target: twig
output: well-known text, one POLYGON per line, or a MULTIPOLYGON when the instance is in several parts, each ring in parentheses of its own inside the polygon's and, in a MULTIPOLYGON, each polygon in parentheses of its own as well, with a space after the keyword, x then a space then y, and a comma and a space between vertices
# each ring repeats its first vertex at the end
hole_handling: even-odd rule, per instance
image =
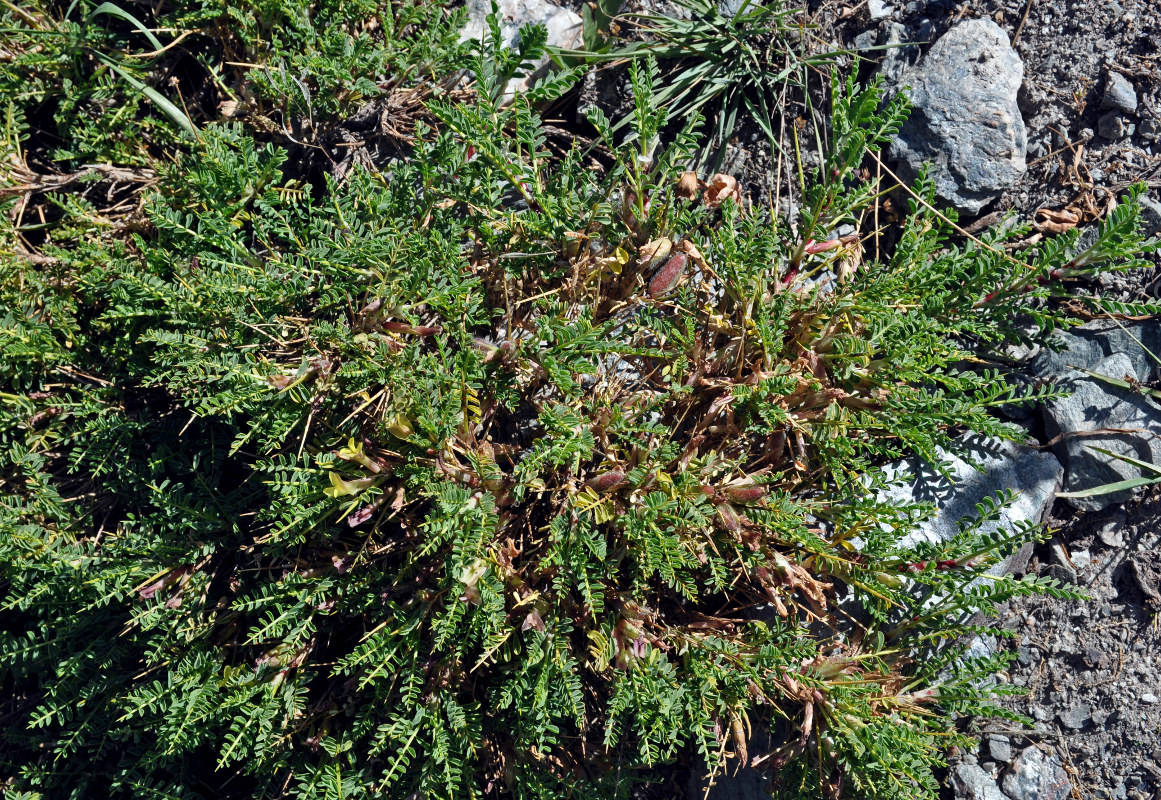
POLYGON ((1020 267, 1027 268, 1029 265, 1014 258, 1005 252, 986 243, 950 219, 913 190, 894 172, 884 163, 877 153, 869 152, 870 156, 875 160, 879 167, 885 172, 908 194, 953 229, 984 249, 1000 256, 1020 267))
POLYGON ((1023 14, 1012 37, 1011 44, 1014 47, 1020 36, 1023 28, 1028 18, 1030 10, 1034 0, 1028 0, 1025 7, 1023 14))

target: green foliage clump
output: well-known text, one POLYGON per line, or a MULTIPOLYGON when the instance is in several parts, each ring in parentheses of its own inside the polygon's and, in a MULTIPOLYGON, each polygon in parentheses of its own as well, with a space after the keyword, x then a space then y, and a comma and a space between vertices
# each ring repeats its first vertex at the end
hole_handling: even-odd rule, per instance
MULTIPOLYGON (((5 54, 0 60, 0 96, 21 124, 31 120, 39 130, 37 157, 67 170, 98 162, 138 166, 167 157, 187 137, 197 138, 201 121, 248 115, 259 130, 310 143, 369 103, 388 100, 394 90, 424 95, 456 74, 465 62, 468 47, 457 38, 466 15, 437 3, 380 3, 367 0, 181 0, 156 6, 131 0, 120 4, 86 0, 65 4, 37 2, 0 5, 0 25, 5 31, 5 54)), ((396 96, 391 108, 395 115, 408 120, 409 97, 396 96)))
POLYGON ((1004 660, 963 657, 964 616, 1024 592, 1060 592, 1051 581, 981 576, 1034 531, 981 532, 1004 499, 986 505, 947 543, 902 544, 924 509, 879 502, 884 462, 915 452, 936 465, 964 431, 1018 439, 990 410, 1020 400, 993 354, 1067 322, 1051 303, 1058 279, 1129 263, 1138 241, 1132 196, 1112 214, 1096 244, 1081 254, 1053 244, 1022 260, 1001 248, 1020 228, 961 245, 922 181, 896 249, 879 260, 829 231, 861 220, 880 188, 859 177, 861 160, 897 130, 905 109, 836 80, 831 135, 796 224, 691 193, 679 174, 697 146, 690 132, 663 148, 652 61, 636 61, 633 143, 616 144, 610 121, 594 114, 599 146, 552 155, 543 123, 525 95, 500 103, 513 67, 536 56, 536 36, 515 56, 477 52, 472 102, 436 101, 409 157, 312 188, 292 176, 286 150, 235 124, 206 124, 145 195, 141 222, 109 233, 83 205, 66 204, 34 261, 14 254, 0 262, 0 541, 0 774, 11 797, 628 797, 675 760, 700 762, 710 774, 742 762, 773 772, 778 797, 933 798, 951 713, 992 711, 985 682, 1004 660), (769 748, 746 734, 760 725, 772 731, 769 748))

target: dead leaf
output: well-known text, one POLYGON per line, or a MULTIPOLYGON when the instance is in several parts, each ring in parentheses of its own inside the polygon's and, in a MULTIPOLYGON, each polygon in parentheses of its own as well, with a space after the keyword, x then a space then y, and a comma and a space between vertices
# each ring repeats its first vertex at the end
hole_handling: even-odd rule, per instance
POLYGON ((695 172, 689 171, 683 172, 679 180, 676 192, 677 196, 683 199, 692 201, 697 199, 700 189, 700 182, 695 172))
POLYGON ((530 629, 534 629, 542 632, 546 632, 546 627, 540 615, 537 610, 533 609, 526 616, 521 627, 521 631, 525 632, 530 629))
POLYGON ((1065 208, 1056 210, 1047 208, 1040 208, 1035 213, 1037 219, 1036 228, 1042 232, 1055 233, 1062 233, 1076 227, 1083 219, 1082 213, 1072 205, 1065 208))
POLYGON ((739 209, 742 209, 742 196, 737 179, 732 176, 722 173, 717 173, 709 178, 706 184, 703 200, 708 207, 715 208, 720 207, 726 200, 732 198, 739 209))

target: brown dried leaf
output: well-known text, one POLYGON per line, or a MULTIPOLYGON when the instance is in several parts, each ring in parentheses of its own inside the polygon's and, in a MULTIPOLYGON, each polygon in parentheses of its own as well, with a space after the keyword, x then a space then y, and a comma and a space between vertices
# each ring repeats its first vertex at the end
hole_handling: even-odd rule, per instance
POLYGON ((708 207, 715 208, 720 207, 727 199, 732 198, 740 210, 742 206, 742 196, 738 180, 732 176, 722 173, 717 173, 709 178, 706 184, 703 200, 708 207))
POLYGON ((1036 225, 1037 229, 1043 232, 1056 233, 1062 233, 1075 227, 1082 221, 1083 215, 1076 207, 1071 205, 1065 208, 1056 210, 1047 208, 1041 208, 1036 211, 1037 220, 1036 225))
POLYGON ((695 172, 689 171, 683 172, 679 180, 676 192, 677 196, 683 199, 692 201, 697 199, 700 189, 700 182, 695 172))

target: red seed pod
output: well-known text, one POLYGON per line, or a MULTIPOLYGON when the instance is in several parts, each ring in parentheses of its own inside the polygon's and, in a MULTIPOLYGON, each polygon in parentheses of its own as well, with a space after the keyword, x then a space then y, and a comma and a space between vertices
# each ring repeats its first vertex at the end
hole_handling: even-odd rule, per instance
POLYGON ((616 488, 626 481, 626 477, 624 473, 617 470, 613 470, 597 476, 588 481, 587 485, 594 490, 598 492, 607 492, 616 488))
POLYGON ((789 287, 794 281, 797 275, 798 267, 794 265, 788 272, 782 282, 782 287, 789 287))
POLYGON ((678 253, 671 256, 668 260, 654 275, 648 284, 647 292, 650 297, 656 298, 665 294, 672 290, 683 276, 690 258, 684 253, 678 253))
POLYGON ((816 241, 812 239, 808 239, 804 247, 804 252, 808 254, 815 254, 837 248, 841 245, 841 241, 837 239, 821 241, 816 241))
POLYGON ((427 336, 439 333, 443 329, 439 326, 415 326, 407 323, 390 321, 383 323, 383 328, 388 331, 399 333, 422 336, 427 336))
POLYGON ((622 220, 630 230, 636 233, 640 231, 640 221, 637 216, 636 211, 636 193, 627 190, 624 194, 621 205, 620 214, 622 220))
POLYGON ((745 503, 754 503, 764 498, 767 493, 766 487, 759 485, 737 485, 724 487, 724 492, 729 499, 736 502, 745 503))
POLYGON ((719 518, 725 528, 732 533, 738 532, 742 527, 742 520, 734 509, 727 503, 716 506, 716 510, 719 518))
POLYGON ((57 407, 49 407, 35 414, 28 419, 27 424, 28 428, 35 428, 46 421, 51 419, 59 414, 61 409, 57 407))

